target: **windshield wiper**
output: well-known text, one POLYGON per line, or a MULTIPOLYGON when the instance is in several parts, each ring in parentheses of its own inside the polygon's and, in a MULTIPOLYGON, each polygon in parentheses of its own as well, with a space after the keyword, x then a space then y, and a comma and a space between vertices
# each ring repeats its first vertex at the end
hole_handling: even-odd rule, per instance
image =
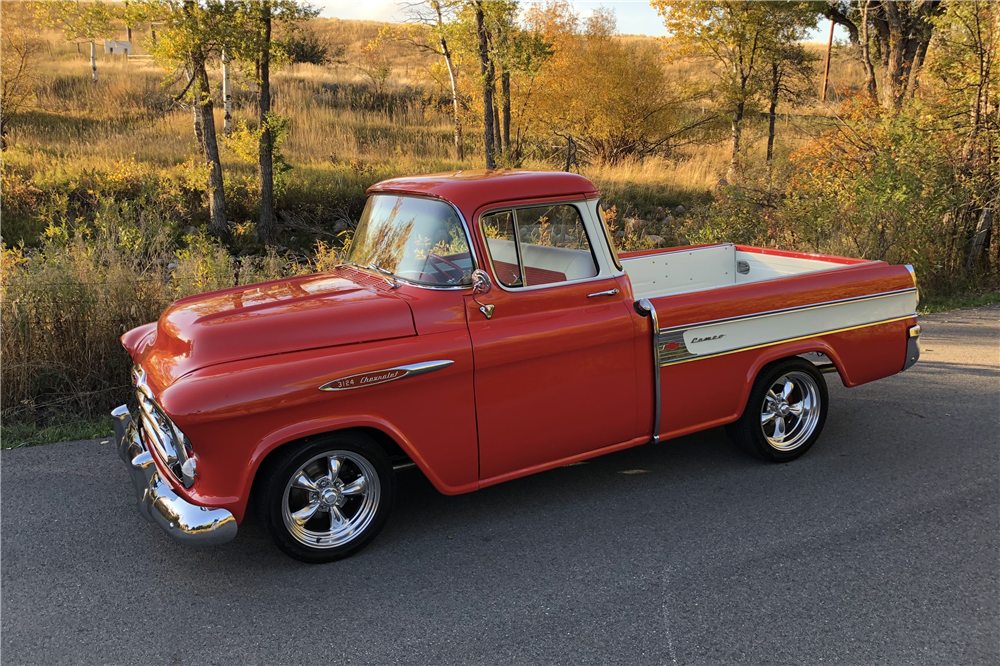
POLYGON ((387 281, 393 289, 399 288, 401 285, 395 277, 393 273, 379 266, 374 262, 366 266, 353 261, 346 260, 335 266, 336 270, 347 265, 364 271, 373 272, 387 281))
POLYGON ((366 267, 379 273, 388 280, 393 289, 398 288, 400 284, 392 272, 379 266, 374 261, 366 267))

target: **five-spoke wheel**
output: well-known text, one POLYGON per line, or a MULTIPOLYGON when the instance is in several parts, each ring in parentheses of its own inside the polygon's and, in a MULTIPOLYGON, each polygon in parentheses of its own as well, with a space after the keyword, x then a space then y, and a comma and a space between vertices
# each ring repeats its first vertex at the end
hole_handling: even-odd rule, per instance
POLYGON ((782 360, 764 368, 752 387, 747 405, 740 419, 726 428, 730 437, 747 450, 775 462, 787 462, 804 454, 818 438, 824 424, 828 399, 826 385, 822 375, 810 362, 799 358, 782 360))
POLYGON ((274 460, 268 460, 262 475, 257 494, 258 509, 267 530, 280 548, 293 557, 308 562, 325 562, 342 558, 365 546, 382 527, 388 515, 394 492, 394 480, 391 466, 382 449, 368 437, 361 434, 337 433, 306 442, 277 453, 274 460))

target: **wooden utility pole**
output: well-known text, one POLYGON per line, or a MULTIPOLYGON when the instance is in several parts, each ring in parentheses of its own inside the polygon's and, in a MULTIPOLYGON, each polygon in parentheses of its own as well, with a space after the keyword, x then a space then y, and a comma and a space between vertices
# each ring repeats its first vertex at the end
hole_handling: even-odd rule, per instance
POLYGON ((827 99, 827 93, 832 47, 833 36, 834 36, 835 23, 831 21, 827 52, 826 53, 825 67, 824 71, 822 97, 824 103, 827 99))

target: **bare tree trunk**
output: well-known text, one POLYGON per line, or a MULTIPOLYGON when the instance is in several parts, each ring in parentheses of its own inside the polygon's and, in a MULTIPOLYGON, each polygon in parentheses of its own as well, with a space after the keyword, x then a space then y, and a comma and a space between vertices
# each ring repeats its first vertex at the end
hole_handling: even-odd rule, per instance
POLYGON ((223 176, 214 121, 214 107, 210 92, 209 81, 203 58, 199 58, 194 65, 197 89, 203 100, 195 106, 201 110, 201 119, 204 153, 210 167, 208 181, 210 218, 209 231, 213 234, 220 237, 228 233, 228 222, 226 212, 223 176))
POLYGON ((826 52, 822 90, 822 102, 826 102, 831 59, 832 44, 836 23, 831 20, 830 31, 828 45, 826 52))
POLYGON ((768 114, 769 128, 766 158, 769 171, 771 166, 773 157, 773 149, 775 137, 776 111, 780 89, 780 64, 776 59, 771 62, 771 88, 769 98, 769 107, 768 114))
POLYGON ((975 157, 976 153, 976 148, 980 127, 982 123, 981 108, 982 110, 983 87, 982 83, 976 88, 976 94, 970 108, 970 128, 963 151, 963 158, 966 163, 971 163, 975 157))
POLYGON ((860 42, 862 63, 865 71, 865 81, 864 85, 866 93, 870 99, 877 100, 877 88, 875 71, 871 61, 870 46, 869 25, 868 16, 870 8, 870 0, 866 0, 862 9, 862 37, 860 42))
POLYGON ((459 161, 464 160, 464 147, 462 127, 460 115, 460 109, 455 69, 444 38, 441 41, 442 48, 445 52, 445 58, 450 81, 452 96, 452 107, 454 130, 454 142, 456 150, 456 157, 459 161))
POLYGON ((567 135, 567 153, 564 171, 569 172, 576 157, 577 149, 575 141, 573 139, 572 135, 567 135))
POLYGON ((497 103, 495 91, 494 94, 494 100, 493 111, 494 117, 493 121, 494 133, 494 145, 496 151, 503 155, 502 144, 501 124, 500 119, 500 111, 499 109, 501 105, 497 103))
POLYGON ((232 99, 231 82, 230 61, 224 50, 221 57, 223 69, 222 92, 224 108, 224 121, 223 134, 228 136, 232 130, 232 99))
POLYGON ((511 147, 510 135, 511 113, 511 100, 510 73, 505 69, 501 75, 501 90, 503 106, 503 119, 502 140, 503 152, 505 156, 510 157, 511 147))
POLYGON ((259 120, 261 131, 259 142, 260 211, 258 230, 258 237, 267 242, 273 241, 276 234, 273 194, 273 136, 269 126, 270 102, 269 61, 271 38, 271 5, 269 0, 264 0, 261 4, 261 17, 263 32, 263 40, 259 63, 259 120))
POLYGON ((96 47, 95 42, 92 38, 90 41, 90 63, 92 71, 92 80, 95 85, 98 83, 98 75, 96 59, 96 47))
MULTIPOLYGON (((204 150, 204 137, 202 128, 201 109, 201 97, 198 85, 191 85, 191 89, 193 102, 192 107, 193 125, 193 129, 197 144, 204 150)), ((185 75, 189 84, 192 76, 188 68, 185 68, 185 75)))
POLYGON ((972 270, 981 254, 983 253, 984 248, 988 248, 986 241, 990 232, 994 215, 994 206, 991 204, 981 210, 975 233, 972 239, 966 259, 965 266, 966 271, 972 270))
POLYGON ((728 171, 727 178, 730 182, 734 181, 736 176, 739 172, 739 154, 742 128, 741 123, 744 115, 745 107, 745 103, 741 100, 734 109, 731 121, 731 132, 732 150, 731 163, 728 171))
POLYGON ((456 151, 456 158, 460 161, 464 160, 464 148, 457 83, 457 76, 451 53, 447 41, 443 35, 444 22, 440 2, 434 2, 433 7, 437 14, 437 24, 440 37, 439 41, 448 72, 452 95, 452 106, 454 129, 454 140, 456 151))
POLYGON ((919 74, 924 62, 930 41, 930 35, 927 39, 921 40, 917 47, 916 51, 909 69, 909 75, 904 99, 911 100, 919 85, 919 74))
POLYGON ((475 0, 474 5, 475 16, 478 38, 478 52, 483 80, 484 130, 486 169, 495 169, 495 160, 493 96, 494 84, 494 67, 489 53, 488 36, 486 27, 482 0, 475 0))

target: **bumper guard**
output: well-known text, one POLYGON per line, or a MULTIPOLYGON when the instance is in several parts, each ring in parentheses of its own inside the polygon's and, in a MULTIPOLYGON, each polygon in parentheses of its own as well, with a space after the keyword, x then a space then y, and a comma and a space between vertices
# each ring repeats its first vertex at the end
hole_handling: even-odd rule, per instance
POLYGON ((237 523, 231 512, 221 508, 211 508, 194 505, 177 495, 168 483, 162 479, 150 452, 144 444, 140 432, 125 404, 112 411, 116 444, 119 456, 127 464, 136 495, 139 513, 147 520, 157 525, 169 536, 179 543, 192 546, 208 546, 221 544, 232 540, 237 534, 237 523))

